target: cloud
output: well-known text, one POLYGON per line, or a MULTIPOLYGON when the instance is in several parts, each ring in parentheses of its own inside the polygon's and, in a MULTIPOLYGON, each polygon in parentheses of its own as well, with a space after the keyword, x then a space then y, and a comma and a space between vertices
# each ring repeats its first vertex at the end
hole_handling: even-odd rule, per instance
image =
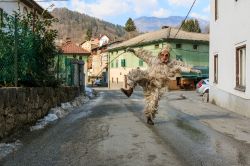
POLYGON ((121 14, 126 13, 129 9, 129 5, 123 1, 113 0, 108 0, 102 1, 104 0, 98 0, 100 1, 94 4, 88 4, 87 6, 87 10, 89 10, 89 12, 98 17, 102 18, 106 16, 120 15, 121 14))
POLYGON ((157 8, 158 6, 158 0, 143 0, 143 3, 142 0, 127 0, 126 4, 127 3, 131 5, 129 6, 132 6, 132 9, 136 14, 137 15, 139 16, 148 14, 148 11, 151 11, 157 8))
POLYGON ((168 0, 169 4, 172 5, 182 6, 191 5, 193 2, 193 0, 168 0))
POLYGON ((88 3, 85 2, 85 0, 72 0, 68 2, 40 2, 39 4, 46 9, 47 7, 53 3, 57 8, 64 7, 66 7, 70 9, 70 10, 77 11, 81 13, 85 13, 99 18, 104 18, 109 16, 120 15, 125 13, 129 11, 131 7, 129 5, 126 1, 118 0, 108 0, 102 1, 104 0, 98 0, 94 2, 88 3))
POLYGON ((203 12, 208 13, 210 12, 210 5, 207 6, 207 7, 203 9, 203 12))
POLYGON ((205 20, 209 20, 208 16, 206 15, 204 15, 197 13, 194 12, 189 15, 192 17, 199 18, 205 20))
POLYGON ((161 8, 160 9, 153 11, 152 15, 156 17, 167 17, 171 14, 170 13, 168 10, 161 8))

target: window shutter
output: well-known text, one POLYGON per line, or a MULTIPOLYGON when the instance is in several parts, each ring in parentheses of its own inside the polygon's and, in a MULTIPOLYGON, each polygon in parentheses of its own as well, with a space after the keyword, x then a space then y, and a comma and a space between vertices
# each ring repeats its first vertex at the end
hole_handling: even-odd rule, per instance
POLYGON ((121 65, 122 67, 126 67, 126 60, 124 59, 121 60, 121 65))
POLYGON ((239 84, 239 53, 237 49, 236 51, 236 86, 240 85, 239 84))

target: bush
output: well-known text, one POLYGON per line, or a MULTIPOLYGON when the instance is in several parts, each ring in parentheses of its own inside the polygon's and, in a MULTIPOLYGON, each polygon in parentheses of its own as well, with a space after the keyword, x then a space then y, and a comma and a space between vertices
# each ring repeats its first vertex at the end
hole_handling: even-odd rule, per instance
POLYGON ((4 14, 4 22, 0 30, 0 83, 4 86, 13 86, 17 80, 19 86, 41 86, 58 85, 58 82, 55 77, 55 63, 54 61, 55 57, 59 52, 54 42, 57 36, 57 31, 51 28, 52 23, 56 21, 55 19, 42 19, 35 17, 31 14, 26 15, 22 15, 19 13, 15 13, 11 15, 4 14))

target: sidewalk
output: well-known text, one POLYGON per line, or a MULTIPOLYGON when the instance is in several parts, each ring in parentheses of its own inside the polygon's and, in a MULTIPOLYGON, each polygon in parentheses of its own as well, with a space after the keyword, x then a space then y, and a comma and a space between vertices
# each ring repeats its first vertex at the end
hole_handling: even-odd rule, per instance
POLYGON ((194 117, 199 121, 208 126, 221 133, 223 133, 238 140, 248 143, 250 143, 250 119, 230 111, 217 106, 210 103, 206 103, 202 102, 202 97, 198 95, 195 91, 175 91, 167 93, 162 100, 166 101, 173 107, 184 113, 188 114, 194 117))

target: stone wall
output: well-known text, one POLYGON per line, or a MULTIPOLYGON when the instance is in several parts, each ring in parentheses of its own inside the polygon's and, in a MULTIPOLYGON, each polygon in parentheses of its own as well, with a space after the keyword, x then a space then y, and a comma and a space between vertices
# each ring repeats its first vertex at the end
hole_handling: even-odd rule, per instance
POLYGON ((43 117, 48 113, 49 109, 58 105, 63 102, 71 101, 77 96, 79 95, 79 88, 75 87, 61 87, 57 88, 45 87, 39 87, 37 88, 0 88, 0 138, 9 135, 13 131, 26 125, 33 124, 39 119, 43 117))

